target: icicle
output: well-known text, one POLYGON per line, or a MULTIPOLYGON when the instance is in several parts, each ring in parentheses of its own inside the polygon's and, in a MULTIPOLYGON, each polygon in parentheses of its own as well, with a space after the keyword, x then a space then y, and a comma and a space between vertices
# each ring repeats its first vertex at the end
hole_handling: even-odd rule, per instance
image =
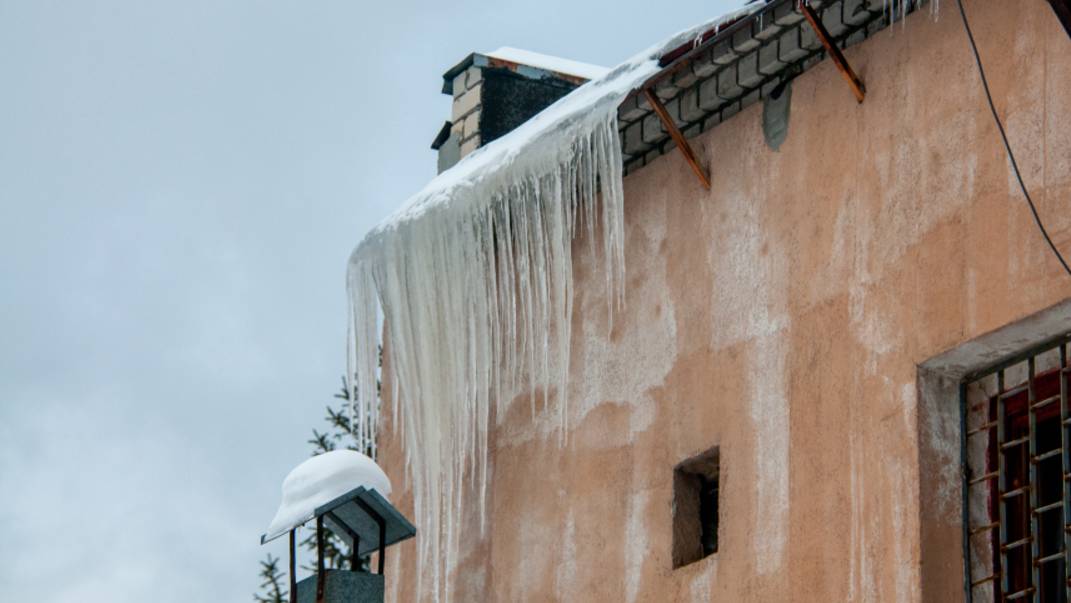
POLYGON ((459 555, 456 527, 461 521, 463 489, 467 483, 478 493, 482 525, 488 472, 487 445, 492 402, 500 409, 515 395, 517 382, 525 382, 534 415, 537 396, 556 412, 561 443, 567 430, 567 393, 572 307, 572 243, 576 214, 586 215, 588 237, 595 234, 596 205, 601 205, 602 253, 611 300, 619 301, 623 271, 623 201, 620 180, 621 153, 614 102, 609 110, 576 126, 561 157, 493 192, 474 186, 462 196, 359 247, 350 264, 351 326, 350 372, 358 375, 355 402, 361 446, 375 441, 373 418, 377 309, 381 307, 389 330, 387 374, 405 422, 404 439, 423 536, 419 545, 419 567, 430 569, 431 590, 449 592, 450 570, 459 555))
POLYGON ((556 417, 559 443, 565 444, 568 431, 568 377, 573 305, 573 239, 585 236, 604 273, 610 320, 624 296, 624 239, 622 158, 616 111, 623 98, 657 71, 661 53, 692 41, 721 23, 738 18, 762 5, 747 8, 675 36, 578 89, 504 137, 475 152, 431 182, 390 219, 366 237, 350 257, 347 280, 350 303, 347 372, 356 380, 353 395, 359 445, 375 450, 378 425, 377 366, 380 329, 386 334, 383 379, 390 383, 393 429, 403 439, 407 482, 412 486, 418 536, 417 593, 448 599, 454 564, 460 556, 463 505, 477 504, 482 531, 485 525, 489 467, 488 446, 493 416, 504 417, 509 402, 525 391, 534 416, 539 395, 547 417, 556 417))

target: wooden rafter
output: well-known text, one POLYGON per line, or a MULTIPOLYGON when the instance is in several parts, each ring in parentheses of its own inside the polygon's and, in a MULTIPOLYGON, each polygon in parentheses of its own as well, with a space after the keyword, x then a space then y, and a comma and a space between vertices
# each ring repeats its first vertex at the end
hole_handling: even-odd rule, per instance
POLYGON ((699 162, 695 154, 685 138, 676 125, 663 104, 654 92, 649 88, 645 88, 643 92, 647 100, 661 120, 664 127, 684 156, 688 163, 699 178, 705 188, 710 189, 711 185, 710 178, 699 162))
POLYGON ((841 73, 849 84, 858 102, 862 103, 865 96, 865 86, 849 64, 840 49, 835 43, 819 17, 809 3, 805 2, 800 5, 801 11, 810 24, 819 39, 841 73))

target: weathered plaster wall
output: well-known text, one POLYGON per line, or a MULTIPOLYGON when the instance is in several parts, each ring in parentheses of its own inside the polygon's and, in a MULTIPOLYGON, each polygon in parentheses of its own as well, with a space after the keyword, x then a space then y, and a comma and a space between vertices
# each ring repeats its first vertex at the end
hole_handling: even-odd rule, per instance
MULTIPOLYGON (((693 141, 710 164, 713 190, 704 190, 677 152, 626 178, 627 307, 609 328, 599 270, 580 243, 568 441, 559 449, 555 410, 538 403, 534 419, 526 396, 512 400, 494 435, 487 532, 480 536, 477 505, 470 498, 451 590, 458 601, 915 601, 956 594, 922 589, 922 532, 931 518, 920 512, 917 398, 917 364, 963 342, 1071 296, 1071 284, 1043 246, 1013 179, 986 107, 955 7, 944 3, 938 21, 923 12, 845 53, 867 84, 868 98, 860 106, 827 60, 794 82, 788 136, 778 153, 764 145, 760 106, 754 106, 693 141), (671 501, 674 464, 715 444, 721 453, 721 528, 718 554, 678 570, 671 570, 671 501)), ((1071 43, 1044 0, 967 2, 995 94, 1025 177, 1058 245, 1071 253, 1071 43)), ((415 601, 415 545, 399 545, 388 560, 388 599, 415 601)), ((400 506, 413 515, 403 476, 404 457, 387 423, 381 454, 398 491, 400 506)))

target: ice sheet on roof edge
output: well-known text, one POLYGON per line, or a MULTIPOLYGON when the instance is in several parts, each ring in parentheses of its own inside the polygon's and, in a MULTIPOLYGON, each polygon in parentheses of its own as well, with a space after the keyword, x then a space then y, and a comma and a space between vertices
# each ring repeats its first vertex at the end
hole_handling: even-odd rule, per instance
POLYGON ((450 570, 457 560, 465 474, 477 496, 482 529, 488 472, 486 449, 493 403, 500 416, 504 399, 526 386, 535 416, 536 391, 550 397, 542 414, 556 413, 562 443, 568 418, 567 375, 573 295, 571 242, 579 224, 593 247, 597 224, 610 315, 623 293, 623 203, 620 143, 617 128, 617 108, 625 96, 658 70, 658 57, 711 29, 762 8, 760 2, 690 28, 618 65, 603 76, 583 85, 507 135, 476 151, 434 179, 364 238, 351 255, 347 278, 350 306, 348 368, 356 383, 354 418, 359 447, 375 450, 379 418, 376 398, 379 310, 389 327, 386 365, 390 374, 394 431, 402 434, 418 532, 418 592, 432 594, 436 601, 450 590, 450 570))
POLYGON ((612 117, 616 107, 625 96, 658 70, 658 59, 665 52, 697 38, 702 33, 762 8, 766 4, 761 2, 731 12, 679 33, 662 43, 651 47, 611 69, 602 77, 589 81, 507 134, 468 155, 456 165, 432 179, 366 236, 355 252, 383 232, 418 217, 431 206, 449 201, 460 190, 482 186, 486 188, 496 174, 511 174, 549 162, 545 156, 530 152, 537 149, 555 151, 552 155, 555 159, 568 150, 569 134, 576 134, 584 126, 600 120, 591 113, 602 113, 602 117, 612 117))

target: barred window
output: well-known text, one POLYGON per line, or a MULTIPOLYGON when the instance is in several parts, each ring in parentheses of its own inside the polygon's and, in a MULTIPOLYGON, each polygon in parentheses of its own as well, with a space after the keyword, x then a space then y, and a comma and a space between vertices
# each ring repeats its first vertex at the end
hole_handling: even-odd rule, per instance
POLYGON ((965 500, 967 511, 965 552, 970 575, 970 601, 1001 601, 1068 602, 1071 536, 1071 468, 1068 394, 1067 339, 1041 348, 1024 357, 1013 359, 965 383, 960 392, 967 409, 965 500))

